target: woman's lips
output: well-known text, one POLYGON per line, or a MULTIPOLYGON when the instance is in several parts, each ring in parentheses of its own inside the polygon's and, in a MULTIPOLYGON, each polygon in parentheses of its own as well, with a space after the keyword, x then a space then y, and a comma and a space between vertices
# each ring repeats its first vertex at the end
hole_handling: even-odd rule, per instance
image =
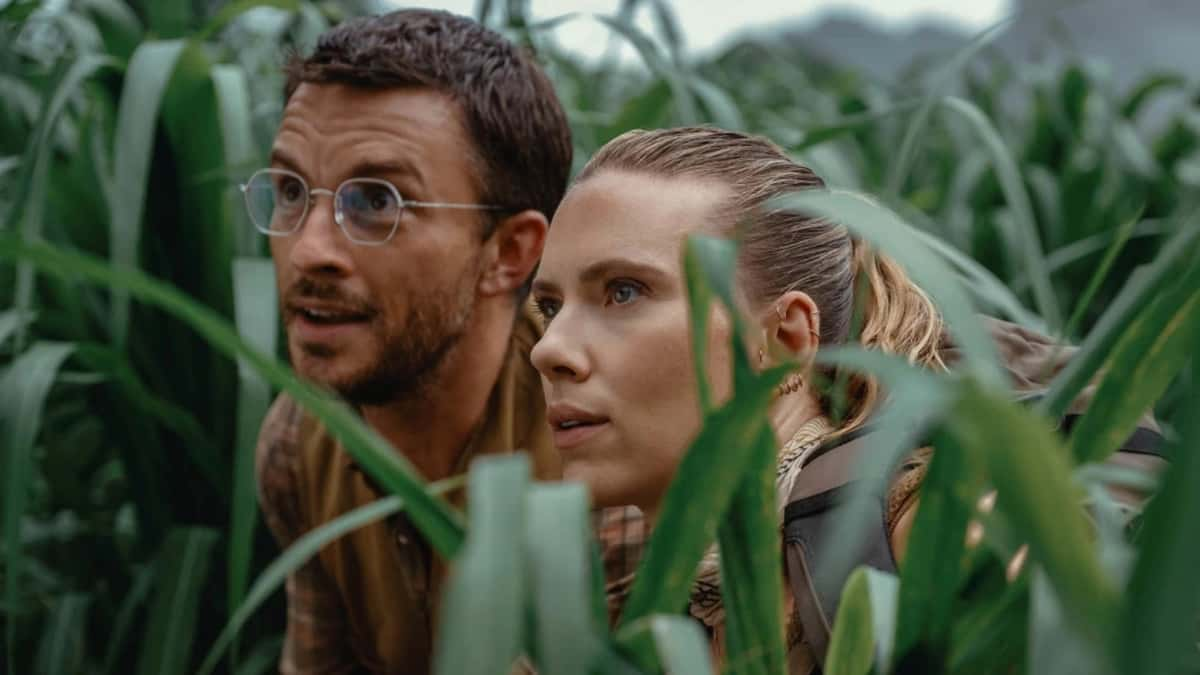
POLYGON ((566 450, 579 446, 599 433, 609 426, 609 421, 581 424, 564 429, 558 426, 552 426, 554 444, 560 450, 566 450))

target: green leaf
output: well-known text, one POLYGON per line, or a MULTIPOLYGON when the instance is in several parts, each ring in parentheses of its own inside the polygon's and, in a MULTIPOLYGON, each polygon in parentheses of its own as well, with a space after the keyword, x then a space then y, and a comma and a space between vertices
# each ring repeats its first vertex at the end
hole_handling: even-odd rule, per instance
MULTIPOLYGON (((710 647, 707 637, 698 623, 692 618, 662 614, 657 614, 642 618, 622 629, 618 636, 619 641, 627 643, 647 642, 652 646, 653 654, 652 662, 653 672, 663 672, 667 675, 713 674, 714 669, 710 656, 710 647)), ((617 667, 605 672, 619 673, 623 675, 645 672, 644 670, 631 670, 625 667, 617 667)))
POLYGON ((1081 636, 1073 624, 1072 617, 1064 611, 1059 600, 1045 574, 1039 568, 1032 571, 1029 637, 1028 671, 1030 675, 1103 675, 1112 672, 1105 660, 1103 647, 1094 642, 1090 643, 1081 636))
POLYGON ((527 582, 535 612, 534 636, 538 661, 538 672, 547 675, 568 675, 590 672, 601 651, 598 626, 593 623, 590 545, 587 492, 581 484, 537 485, 530 488, 526 501, 525 547, 527 560, 527 582))
POLYGON ((361 467, 385 489, 405 499, 413 521, 437 552, 451 558, 462 541, 463 531, 458 514, 442 501, 427 494, 415 468, 365 423, 350 408, 314 386, 297 378, 287 367, 245 344, 223 318, 175 289, 136 270, 107 265, 91 256, 54 247, 42 242, 25 243, 9 234, 0 233, 0 259, 25 260, 39 269, 63 278, 81 278, 96 283, 105 283, 126 289, 141 300, 166 311, 189 325, 216 349, 230 358, 242 358, 272 385, 285 391, 323 423, 361 467))
POLYGON ((130 588, 123 600, 112 624, 112 628, 108 635, 102 672, 106 675, 113 673, 122 649, 133 622, 134 616, 142 607, 149 595, 152 586, 153 576, 150 568, 141 565, 133 571, 133 580, 130 588))
POLYGON ((47 675, 73 675, 81 672, 86 654, 85 647, 85 629, 90 598, 87 594, 72 592, 57 598, 54 606, 50 613, 48 624, 41 638, 38 655, 38 664, 36 672, 47 675))
MULTIPOLYGON (((55 144, 50 141, 52 134, 56 132, 60 117, 69 100, 89 77, 101 68, 113 64, 107 57, 88 54, 73 62, 57 81, 52 93, 44 105, 44 110, 22 156, 20 172, 16 180, 14 194, 24 196, 16 200, 6 218, 4 229, 11 231, 20 231, 24 238, 31 239, 41 237, 47 197, 47 175, 55 144)), ((14 309, 20 313, 28 312, 32 305, 34 289, 32 268, 18 261, 14 309)), ((18 330, 18 346, 23 342, 23 334, 18 330)))
POLYGON ((961 369, 971 373, 985 383, 999 388, 1006 386, 1006 380, 999 366, 994 343, 975 312, 956 277, 914 233, 914 229, 893 213, 862 196, 844 192, 823 192, 811 191, 797 193, 775 200, 777 206, 826 217, 843 225, 901 265, 917 285, 932 298, 964 354, 961 369))
POLYGON ((1200 243, 1200 229, 1197 225, 1200 215, 1194 213, 1183 219, 1176 234, 1164 243, 1155 259, 1138 274, 1133 276, 1109 304, 1109 308, 1096 323, 1070 362, 1054 380, 1037 407, 1049 419, 1058 419, 1065 413, 1071 403, 1106 361, 1111 351, 1134 320, 1147 306, 1177 280, 1181 267, 1193 258, 1200 243))
POLYGON ((17 309, 11 309, 0 313, 0 347, 3 347, 6 342, 18 331, 22 329, 26 326, 33 320, 35 315, 31 312, 22 312, 17 309))
MULTIPOLYGON (((271 402, 271 391, 268 383, 247 364, 240 364, 235 455, 232 478, 233 491, 230 539, 228 553, 229 580, 228 587, 228 607, 235 608, 242 602, 253 556, 253 536, 257 510, 254 480, 254 457, 259 428, 271 402)), ((235 294, 236 321, 239 337, 261 353, 272 354, 276 353, 277 320, 278 312, 273 264, 267 259, 241 258, 234 261, 233 271, 235 294)))
MULTIPOLYGON (((1200 593, 1195 592, 1195 570, 1200 569, 1200 538, 1195 536, 1195 524, 1200 521, 1200 443, 1200 417, 1193 412, 1200 408, 1200 386, 1194 381, 1184 409, 1193 413, 1185 416, 1188 425, 1174 445, 1173 460, 1164 477, 1161 491, 1148 505, 1144 518, 1136 564, 1126 593, 1119 629, 1113 642, 1119 672, 1128 675, 1165 675, 1181 672, 1187 656, 1194 657, 1196 649, 1196 618, 1200 610, 1200 593)), ((1193 340, 1193 353, 1200 353, 1200 340, 1193 340)))
POLYGON ((709 650, 708 641, 699 626, 692 620, 674 616, 664 616, 658 615, 649 618, 650 630, 654 638, 660 662, 667 675, 685 675, 709 673, 714 671, 708 655, 709 650))
POLYGON ((446 584, 436 633, 434 671, 440 675, 487 675, 508 670, 521 653, 524 627, 526 512, 526 495, 530 479, 530 462, 525 454, 511 456, 483 457, 473 462, 468 481, 468 495, 470 526, 462 551, 446 584))
POLYGON ((1194 347, 1200 332, 1200 264, 1193 264, 1191 271, 1181 278, 1175 287, 1153 299, 1151 303, 1129 327, 1114 348, 1107 362, 1104 376, 1087 410, 1072 430, 1069 446, 1073 456, 1080 462, 1101 461, 1114 452, 1135 429, 1140 418, 1149 410, 1195 354, 1194 347))
MULTIPOLYGON (((18 357, 0 377, 0 439, 4 450, 3 529, 5 554, 4 577, 4 604, 15 608, 18 591, 22 584, 23 553, 20 538, 20 522, 25 510, 33 470, 32 455, 47 396, 65 359, 70 355, 74 346, 60 343, 38 342, 18 357)), ((13 661, 16 621, 5 620, 8 663, 8 672, 16 672, 13 661)))
POLYGON ((626 39, 637 51, 651 72, 664 78, 670 87, 678 118, 678 123, 683 125, 700 123, 700 119, 695 100, 687 85, 688 81, 683 71, 668 62, 659 51, 654 42, 631 22, 621 17, 614 17, 602 15, 592 15, 595 19, 606 26, 615 33, 626 39))
POLYGON ((748 464, 743 481, 734 494, 728 513, 718 529, 721 567, 721 591, 725 610, 726 664, 729 672, 743 674, 783 674, 787 669, 781 601, 784 595, 775 489, 777 443, 772 427, 763 421, 754 445, 754 457, 748 464))
POLYGON ((194 527, 180 527, 168 534, 156 565, 155 583, 156 587, 139 662, 138 671, 140 675, 172 675, 190 672, 192 645, 194 639, 199 605, 203 593, 208 586, 207 579, 213 551, 220 535, 214 530, 194 527))
POLYGON ((301 3, 297 0, 237 0, 226 5, 206 24, 194 38, 199 41, 205 41, 213 37, 247 11, 260 7, 271 7, 284 10, 295 11, 299 9, 301 3))
MULTIPOLYGON (((246 74, 240 67, 228 65, 216 65, 211 71, 219 112, 227 174, 249 173, 259 160, 253 134, 252 102, 246 74)), ((235 190, 229 189, 226 194, 229 217, 234 230, 234 251, 240 256, 255 256, 261 245, 261 237, 248 220, 240 194, 235 190)))
POLYGON ((1141 208, 1138 213, 1117 227, 1112 233, 1112 240, 1101 261, 1087 286, 1076 302, 1076 307, 1060 334, 1066 337, 1073 336, 1081 323, 1084 315, 1089 308, 1096 293, 1107 276, 1118 255, 1128 241, 1140 219, 1141 208))
MULTIPOLYGON (((151 159, 160 104, 176 65, 187 44, 184 40, 148 41, 140 45, 131 57, 126 73, 118 111, 114 155, 114 197, 110 205, 109 219, 110 235, 110 259, 115 267, 135 268, 137 264, 151 159)), ((129 321, 129 295, 125 290, 113 288, 111 324, 116 345, 124 345, 129 321)), ((179 4, 168 0, 151 6, 179 4)), ((152 26, 157 27, 152 13, 152 26)))
POLYGON ((895 576, 867 567, 860 567, 851 575, 843 589, 837 617, 835 621, 823 672, 829 675, 865 675, 872 672, 887 673, 892 656, 892 642, 897 620, 896 609, 898 583, 895 576))
POLYGON ((1082 633, 1091 641, 1105 640, 1116 617, 1117 594, 1114 582, 1101 568, 1084 516, 1081 495, 1071 480, 1068 454, 1049 423, 1044 418, 1001 395, 988 394, 972 383, 965 381, 962 395, 954 412, 946 419, 948 431, 983 465, 998 494, 996 510, 1005 515, 1030 546, 1030 559, 1042 565, 1052 586, 1069 614, 1077 619, 1082 633))
MULTIPOLYGON (((287 577, 305 564, 329 543, 355 530, 400 512, 405 508, 404 500, 395 496, 382 498, 347 512, 304 534, 268 565, 256 579, 212 646, 198 671, 199 675, 207 675, 214 669, 225 650, 254 611, 285 583, 287 577)), ((428 488, 430 494, 443 494, 462 485, 462 477, 454 477, 430 484, 428 488)))
MULTIPOLYGON (((919 659, 936 658, 942 663, 949 646, 952 612, 961 582, 964 539, 968 521, 982 484, 977 462, 972 463, 964 450, 947 437, 940 437, 920 488, 918 506, 901 568, 899 599, 901 620, 897 621, 896 654, 902 665, 913 648, 920 645, 919 659)), ((917 667, 935 667, 935 663, 912 664, 917 667)))
POLYGON ((1010 16, 977 33, 973 38, 955 53, 937 74, 931 87, 924 97, 919 108, 907 127, 897 153, 891 164, 887 182, 886 193, 890 195, 899 196, 907 180, 917 145, 917 140, 927 124, 934 107, 942 98, 948 87, 959 77, 960 73, 974 57, 980 51, 994 40, 1015 20, 1016 16, 1010 16))
POLYGON ((1055 296, 1041 243, 1036 220, 1019 168, 1009 149, 995 128, 980 109, 968 101, 955 97, 948 97, 942 102, 946 107, 962 115, 976 132, 991 156, 994 171, 1004 193, 1007 205, 1013 215, 1017 230, 1011 233, 1009 247, 1012 253, 1020 252, 1023 265, 1031 280, 1038 311, 1050 326, 1058 328, 1062 326, 1062 316, 1055 296))

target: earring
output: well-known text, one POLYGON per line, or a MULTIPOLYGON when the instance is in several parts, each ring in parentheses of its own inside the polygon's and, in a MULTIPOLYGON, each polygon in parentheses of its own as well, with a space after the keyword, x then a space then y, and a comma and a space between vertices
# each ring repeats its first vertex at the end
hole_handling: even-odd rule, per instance
POLYGON ((778 394, 782 396, 800 391, 805 387, 804 378, 798 373, 792 373, 781 383, 777 387, 778 394))

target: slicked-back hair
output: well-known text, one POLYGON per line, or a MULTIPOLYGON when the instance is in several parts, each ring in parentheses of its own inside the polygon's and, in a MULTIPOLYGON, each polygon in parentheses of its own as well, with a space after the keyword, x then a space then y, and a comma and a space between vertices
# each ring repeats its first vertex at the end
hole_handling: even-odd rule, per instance
POLYGON ((407 9, 378 16, 358 18, 344 22, 321 35, 312 54, 291 56, 285 67, 285 96, 289 98, 302 83, 337 83, 373 89, 423 88, 443 93, 458 105, 462 124, 474 146, 479 202, 504 207, 506 213, 535 208, 550 220, 563 196, 571 167, 572 149, 569 125, 551 83, 532 56, 489 29, 468 18, 437 10, 407 9))

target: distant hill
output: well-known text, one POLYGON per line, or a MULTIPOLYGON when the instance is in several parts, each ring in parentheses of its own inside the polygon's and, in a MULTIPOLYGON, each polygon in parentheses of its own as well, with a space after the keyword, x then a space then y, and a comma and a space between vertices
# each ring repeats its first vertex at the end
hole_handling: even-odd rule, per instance
MULTIPOLYGON (((1004 54, 1017 62, 1092 59, 1109 64, 1118 86, 1126 85, 1151 71, 1172 70, 1195 80, 1200 77, 1200 0, 1095 0, 1088 2, 1058 3, 1076 5, 1051 15, 1042 10, 1024 15, 993 43, 1004 54)), ((915 59, 937 58, 962 46, 972 36, 950 25, 931 23, 918 24, 905 31, 891 31, 855 14, 837 13, 802 28, 782 28, 778 39, 813 57, 861 70, 865 75, 885 81, 894 81, 915 59)), ((1050 0, 1024 0, 1015 4, 1031 7, 1051 7, 1050 0)))

